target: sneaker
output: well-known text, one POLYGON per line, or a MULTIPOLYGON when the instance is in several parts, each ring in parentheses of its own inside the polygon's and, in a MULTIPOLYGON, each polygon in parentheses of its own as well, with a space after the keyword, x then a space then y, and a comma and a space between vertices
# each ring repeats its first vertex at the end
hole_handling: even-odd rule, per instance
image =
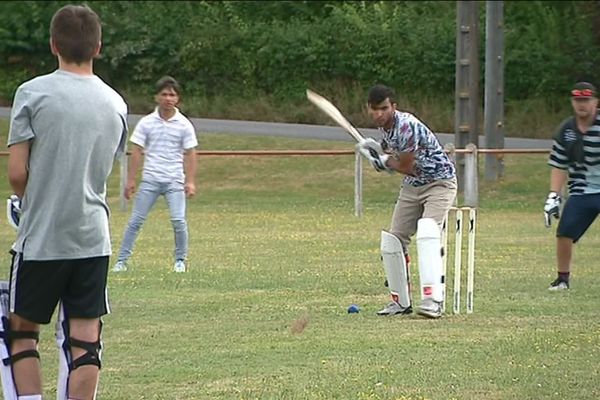
POLYGON ((404 315, 413 313, 412 312, 412 307, 408 306, 410 307, 405 308, 400 305, 396 302, 392 301, 386 305, 386 307, 381 310, 377 312, 377 315, 383 315, 381 316, 391 315, 404 314, 404 315))
POLYGON ((420 306, 417 311, 418 314, 429 318, 438 318, 442 316, 442 303, 432 300, 434 299, 427 298, 422 301, 420 306))
POLYGON ((550 285, 548 289, 548 290, 553 291, 568 290, 569 288, 569 282, 564 280, 559 277, 557 277, 550 285))
POLYGON ((126 261, 119 260, 113 267, 112 271, 117 272, 123 272, 127 271, 127 266, 125 262, 126 261))
POLYGON ((186 266, 184 260, 177 260, 174 265, 174 272, 180 273, 181 272, 186 272, 186 266))

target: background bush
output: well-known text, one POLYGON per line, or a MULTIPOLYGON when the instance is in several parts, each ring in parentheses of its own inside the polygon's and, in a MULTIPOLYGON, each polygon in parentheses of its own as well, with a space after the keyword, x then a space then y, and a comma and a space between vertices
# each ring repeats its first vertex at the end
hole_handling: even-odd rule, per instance
MULTIPOLYGON (((194 2, 184 1, 156 2, 90 1, 89 5, 101 16, 104 25, 102 57, 96 62, 98 74, 127 97, 133 112, 145 112, 152 107, 150 93, 157 78, 165 74, 173 75, 185 85, 188 112, 197 116, 281 120, 292 122, 319 122, 305 105, 304 90, 309 87, 329 94, 349 114, 361 120, 364 93, 374 82, 384 82, 396 88, 405 107, 427 113, 429 118, 441 113, 444 120, 436 123, 452 128, 455 76, 456 2, 408 2, 266 1, 194 2), (433 103, 438 111, 428 110, 426 104, 433 103)), ((598 80, 600 59, 600 1, 557 2, 539 1, 525 2, 505 1, 505 73, 507 120, 511 115, 511 105, 530 99, 543 112, 555 113, 564 109, 566 92, 576 79, 598 80)), ((66 2, 13 2, 0 2, 0 103, 9 104, 16 86, 33 75, 54 70, 56 63, 48 50, 48 27, 52 14, 66 2)), ((482 93, 485 59, 485 2, 480 2, 482 93)))

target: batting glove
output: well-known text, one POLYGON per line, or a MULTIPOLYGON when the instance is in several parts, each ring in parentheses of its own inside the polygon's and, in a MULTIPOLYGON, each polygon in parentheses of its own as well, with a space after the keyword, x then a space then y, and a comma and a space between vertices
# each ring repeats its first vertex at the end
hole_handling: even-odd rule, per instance
POLYGON ((366 149, 363 147, 358 146, 358 150, 370 163, 377 172, 387 171, 390 172, 392 171, 387 167, 386 163, 390 155, 385 154, 381 154, 376 153, 373 149, 366 149))
POLYGON ((356 146, 358 150, 370 163, 376 171, 381 172, 383 171, 392 172, 387 166, 386 163, 390 155, 384 154, 384 153, 380 144, 375 140, 371 138, 366 138, 357 144, 356 146))
POLYGON ((560 217, 560 213, 561 197, 555 192, 550 192, 547 197, 544 207, 544 211, 545 225, 548 229, 551 225, 552 216, 557 219, 560 217))
POLYGON ((19 197, 13 194, 7 201, 7 218, 8 222, 14 229, 18 229, 21 213, 21 203, 19 197))
POLYGON ((374 139, 372 138, 366 138, 360 142, 359 141, 358 146, 363 148, 372 153, 374 152, 375 153, 379 155, 385 154, 384 153, 381 144, 374 139))

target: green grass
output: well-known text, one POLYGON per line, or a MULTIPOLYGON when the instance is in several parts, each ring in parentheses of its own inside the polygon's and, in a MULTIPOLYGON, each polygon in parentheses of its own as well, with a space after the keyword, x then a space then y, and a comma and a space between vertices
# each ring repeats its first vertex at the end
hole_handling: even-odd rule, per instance
MULTIPOLYGON (((598 315, 600 286, 596 256, 600 241, 600 229, 594 225, 576 248, 571 291, 552 294, 545 289, 555 273, 553 230, 544 229, 541 209, 547 190, 549 172, 543 155, 506 155, 504 180, 494 183, 481 182, 481 204, 477 229, 475 314, 448 315, 434 322, 414 316, 383 318, 374 314, 388 299, 378 250, 380 230, 388 226, 400 179, 364 169, 364 217, 353 216, 353 156, 261 157, 200 157, 197 183, 200 194, 189 202, 190 270, 187 274, 172 274, 173 237, 164 200, 159 201, 137 239, 130 272, 109 275, 109 288, 113 314, 105 317, 103 367, 99 392, 100 399, 575 399, 600 398, 600 325, 598 315), (295 334, 291 328, 302 317, 309 321, 303 332, 295 334), (360 305, 361 313, 347 314, 346 309, 352 302, 360 305)), ((204 149, 349 149, 349 143, 208 134, 200 136, 204 149)), ((56 357, 51 326, 43 328, 41 345, 46 396, 54 397, 56 357)), ((110 186, 112 241, 116 251, 130 213, 119 211, 116 168, 110 186)), ((0 233, 0 246, 8 249, 15 233, 6 225, 0 233)), ((412 243, 413 279, 417 284, 416 250, 412 243)), ((5 253, 0 258, 6 277, 10 257, 5 253)), ((10 194, 5 180, 0 180, 1 196, 10 194)), ((448 280, 452 282, 451 262, 448 280)))

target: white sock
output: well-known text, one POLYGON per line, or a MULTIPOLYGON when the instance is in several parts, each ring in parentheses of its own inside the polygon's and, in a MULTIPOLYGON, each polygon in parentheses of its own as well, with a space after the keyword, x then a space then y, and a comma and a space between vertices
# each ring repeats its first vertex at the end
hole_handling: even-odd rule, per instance
POLYGON ((30 395, 18 396, 18 400, 42 400, 42 395, 40 394, 36 395, 30 395))

